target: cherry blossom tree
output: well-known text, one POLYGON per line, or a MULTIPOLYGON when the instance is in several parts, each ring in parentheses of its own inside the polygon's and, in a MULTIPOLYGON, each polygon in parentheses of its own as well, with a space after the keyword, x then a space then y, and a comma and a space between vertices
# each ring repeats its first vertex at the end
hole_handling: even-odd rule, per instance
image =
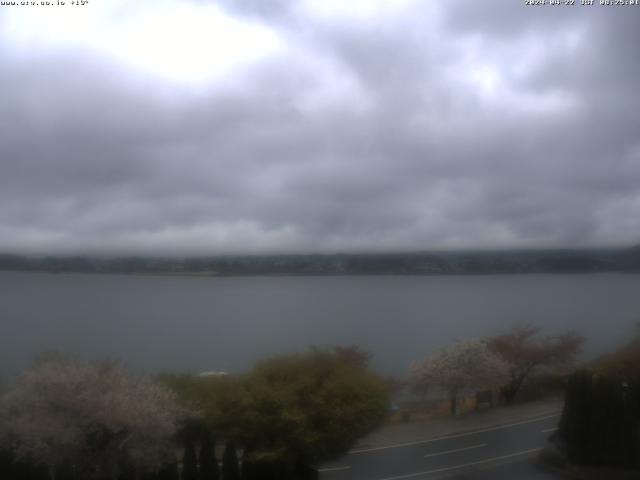
POLYGON ((487 345, 491 351, 502 358, 509 366, 509 380, 502 388, 503 397, 507 403, 513 402, 521 388, 536 370, 542 367, 555 369, 571 364, 580 350, 585 339, 573 332, 568 332, 561 335, 540 337, 541 328, 527 324, 514 326, 510 331, 496 336, 488 340, 487 345))
POLYGON ((159 467, 173 453, 172 440, 182 420, 183 412, 178 406, 171 391, 146 379, 132 379, 119 364, 85 362, 58 357, 42 361, 22 375, 15 387, 0 399, 0 441, 8 445, 18 458, 27 458, 48 467, 51 480, 55 480, 56 472, 62 464, 73 465, 82 478, 118 477, 120 466, 125 462, 133 466, 136 474, 159 467))
POLYGON ((452 415, 457 414, 458 393, 466 389, 483 389, 495 387, 503 384, 508 375, 508 367, 500 358, 488 349, 486 343, 479 340, 465 340, 448 347, 440 349, 427 359, 416 363, 411 367, 410 380, 417 388, 423 389, 430 386, 437 386, 446 390, 449 396, 452 415))

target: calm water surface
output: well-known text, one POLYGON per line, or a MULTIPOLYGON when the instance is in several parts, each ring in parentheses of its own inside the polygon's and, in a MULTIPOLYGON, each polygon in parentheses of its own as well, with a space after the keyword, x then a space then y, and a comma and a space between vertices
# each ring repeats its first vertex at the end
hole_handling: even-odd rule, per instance
POLYGON ((520 275, 421 277, 417 276, 345 277, 239 277, 217 278, 104 275, 64 275, 0 272, 0 377, 12 376, 31 361, 35 353, 55 349, 93 358, 103 357, 120 358, 135 370, 150 372, 162 370, 224 370, 236 372, 248 369, 255 360, 276 353, 300 350, 309 346, 358 343, 375 354, 375 366, 384 373, 403 374, 412 360, 426 356, 434 347, 457 339, 495 334, 517 322, 530 322, 544 326, 551 334, 571 327, 589 338, 585 349, 590 356, 612 347, 633 333, 635 323, 640 317, 640 275, 520 275))

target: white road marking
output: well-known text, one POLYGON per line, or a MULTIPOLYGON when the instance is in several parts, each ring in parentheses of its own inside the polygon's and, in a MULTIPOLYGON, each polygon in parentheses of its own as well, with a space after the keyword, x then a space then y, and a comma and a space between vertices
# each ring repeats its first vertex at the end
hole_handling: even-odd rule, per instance
POLYGON ((323 473, 337 471, 342 471, 347 470, 351 468, 350 466, 342 466, 338 467, 332 467, 319 469, 316 471, 323 473))
POLYGON ((488 446, 488 444, 484 443, 467 447, 449 450, 435 453, 427 454, 423 456, 427 458, 459 452, 474 449, 480 448, 488 446))
POLYGON ((383 450, 387 449, 404 447, 429 443, 456 438, 473 435, 480 433, 488 432, 525 424, 532 423, 555 417, 560 416, 560 412, 556 413, 550 414, 544 416, 518 422, 496 426, 464 433, 448 435, 429 439, 402 443, 385 446, 360 449, 350 451, 349 454, 357 454, 383 450))
POLYGON ((553 428, 546 429, 541 431, 543 433, 547 433, 555 431, 559 428, 555 427, 553 428))
POLYGON ((378 480, 399 480, 417 477, 459 469, 504 460, 515 457, 529 454, 541 451, 543 448, 536 448, 518 452, 511 454, 500 456, 478 461, 447 467, 437 469, 390 477, 388 477, 378 480))

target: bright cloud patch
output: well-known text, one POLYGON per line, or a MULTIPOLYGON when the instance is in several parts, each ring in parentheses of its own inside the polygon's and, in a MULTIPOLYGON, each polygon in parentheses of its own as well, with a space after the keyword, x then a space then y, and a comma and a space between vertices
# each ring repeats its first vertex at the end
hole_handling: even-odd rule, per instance
POLYGON ((53 8, 17 8, 9 12, 6 36, 21 45, 24 53, 44 52, 59 49, 78 49, 87 48, 103 53, 133 69, 154 74, 168 80, 200 83, 213 80, 275 53, 283 48, 282 41, 274 31, 257 23, 232 17, 213 4, 200 4, 187 1, 159 1, 153 4, 144 1, 139 5, 129 10, 117 2, 99 7, 53 8))

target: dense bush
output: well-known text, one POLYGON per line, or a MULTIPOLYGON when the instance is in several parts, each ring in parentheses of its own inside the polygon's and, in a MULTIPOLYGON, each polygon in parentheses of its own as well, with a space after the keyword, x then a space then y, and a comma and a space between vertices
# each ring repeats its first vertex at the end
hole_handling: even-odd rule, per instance
MULTIPOLYGON (((241 377, 198 377, 182 375, 163 375, 162 380, 177 392, 184 405, 199 410, 211 431, 226 441, 232 441, 242 449, 245 474, 265 478, 272 475, 282 478, 300 477, 303 468, 345 453, 362 436, 377 426, 387 413, 389 402, 387 384, 367 369, 367 354, 354 347, 331 350, 312 350, 303 354, 278 356, 259 363, 249 374, 241 377)), ((225 456, 225 464, 231 465, 225 456)))
POLYGON ((569 378, 563 414, 559 430, 559 437, 565 441, 570 461, 577 464, 601 466, 625 467, 629 468, 640 467, 640 377, 625 379, 593 373, 587 370, 582 370, 575 373, 569 378))
POLYGON ((348 362, 335 353, 315 350, 306 354, 275 357, 259 364, 246 380, 247 403, 244 414, 238 419, 242 426, 240 440, 245 450, 247 458, 260 462, 280 462, 288 464, 292 468, 298 464, 313 464, 344 453, 362 436, 377 426, 386 414, 389 403, 386 387, 382 380, 361 366, 348 362))

